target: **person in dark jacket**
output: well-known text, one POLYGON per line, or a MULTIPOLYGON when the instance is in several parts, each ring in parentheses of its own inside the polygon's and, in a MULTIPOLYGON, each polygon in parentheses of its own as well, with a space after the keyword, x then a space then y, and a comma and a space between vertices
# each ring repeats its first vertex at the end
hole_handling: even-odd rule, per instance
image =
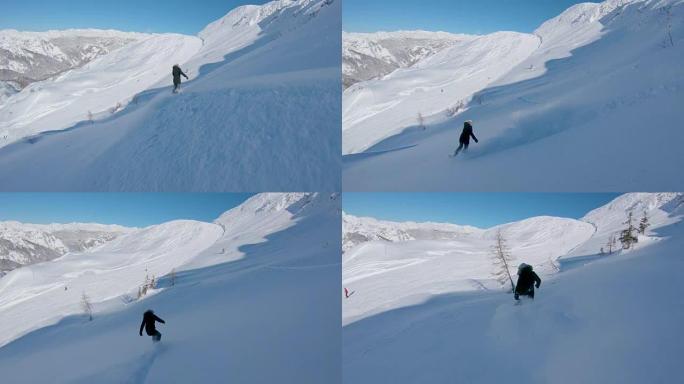
POLYGON ((461 150, 467 151, 468 147, 470 143, 471 136, 476 143, 479 142, 473 132, 472 120, 468 120, 464 122, 464 126, 461 134, 459 140, 459 146, 456 150, 453 155, 454 157, 458 155, 461 150))
POLYGON ((537 274, 533 270, 533 266, 522 263, 518 269, 518 280, 515 288, 515 292, 514 296, 515 300, 519 300, 519 295, 528 296, 533 299, 534 297, 534 288, 540 288, 541 280, 537 274))
POLYGON ((172 69, 173 83, 174 84, 173 93, 177 93, 181 83, 181 75, 188 79, 188 77, 181 69, 178 64, 175 64, 172 69))
POLYGON ((166 322, 154 314, 154 312, 150 309, 144 313, 142 322, 139 331, 139 335, 142 336, 143 327, 145 328, 147 335, 152 336, 154 342, 160 341, 161 337, 161 332, 157 331, 155 325, 157 321, 164 324, 166 322))

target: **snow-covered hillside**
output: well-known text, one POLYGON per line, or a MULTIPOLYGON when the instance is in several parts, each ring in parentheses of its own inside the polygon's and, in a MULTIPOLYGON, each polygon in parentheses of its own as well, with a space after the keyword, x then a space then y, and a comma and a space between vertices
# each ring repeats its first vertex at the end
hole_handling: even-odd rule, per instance
POLYGON ((53 382, 141 383, 234 380, 253 383, 280 382, 339 382, 341 378, 339 329, 341 312, 338 291, 340 282, 339 243, 340 220, 338 195, 332 194, 262 194, 254 197, 223 215, 214 223, 175 221, 138 230, 117 239, 88 254, 71 254, 51 262, 33 265, 13 271, 0 280, 0 344, 0 367, 5 378, 17 383, 37 382, 48 375, 53 382), (137 335, 142 313, 151 307, 167 322, 158 326, 163 335, 161 345, 152 345, 150 338, 137 335), (141 299, 136 299, 136 292, 147 276, 159 278, 157 287, 141 299), (94 319, 91 323, 82 313, 80 301, 84 291, 94 304, 94 319), (40 373, 27 367, 41 365, 40 373), (173 286, 170 273, 173 269, 175 273, 173 286))
MULTIPOLYGON (((624 227, 628 212, 633 212, 636 226, 645 211, 653 229, 672 223, 671 213, 684 205, 684 193, 635 193, 621 196, 609 204, 591 212, 579 220, 544 216, 531 218, 486 229, 451 224, 423 223, 397 223, 357 217, 345 214, 343 218, 343 283, 350 288, 364 293, 351 301, 345 301, 344 318, 347 323, 375 313, 421 301, 430 296, 443 293, 482 290, 498 290, 500 286, 493 276, 495 268, 492 264, 491 250, 499 230, 505 238, 512 255, 511 273, 515 276, 515 268, 522 262, 530 263, 543 278, 557 274, 562 268, 562 264, 585 259, 587 255, 598 255, 603 247, 608 252, 607 243, 611 235, 618 235, 624 227)), ((640 246, 652 240, 645 236, 640 246)))
POLYGON ((10 83, 17 89, 21 89, 34 82, 46 79, 62 72, 79 67, 99 57, 107 54, 133 42, 149 37, 149 34, 107 30, 85 29, 71 29, 60 31, 53 30, 44 32, 27 32, 12 30, 0 30, 0 85, 10 83))
POLYGON ((351 383, 396 382, 496 382, 504 379, 515 383, 572 382, 600 383, 611 382, 675 381, 679 374, 677 358, 683 339, 678 325, 684 318, 684 313, 677 304, 683 291, 674 281, 681 281, 683 266, 679 251, 684 242, 684 193, 627 194, 588 214, 580 220, 540 217, 489 229, 457 241, 366 242, 343 255, 343 285, 355 293, 343 302, 343 359, 344 381, 351 383), (492 262, 487 253, 499 228, 507 239, 516 266, 521 262, 532 264, 542 279, 542 285, 534 301, 515 306, 512 298, 492 278, 492 262), (643 211, 647 212, 651 225, 632 249, 601 256, 600 251, 608 234, 620 231, 630 210, 639 218, 643 211))
MULTIPOLYGON (((478 72, 491 69, 486 63, 489 55, 474 57, 469 75, 460 79, 457 70, 438 71, 438 57, 458 48, 444 51, 406 70, 397 71, 384 79, 359 83, 345 91, 343 107, 343 146, 345 154, 367 152, 345 157, 343 181, 347 190, 400 190, 431 189, 485 190, 505 186, 507 190, 556 190, 644 190, 678 190, 683 186, 681 179, 669 177, 684 165, 679 145, 681 132, 671 128, 683 122, 677 107, 684 100, 683 69, 678 63, 684 58, 684 4, 677 0, 608 0, 599 4, 587 3, 574 6, 559 16, 543 24, 529 39, 537 39, 537 46, 509 59, 492 61, 500 69, 491 76, 473 78, 478 72), (472 119, 480 144, 472 143, 470 153, 456 159, 447 158, 457 146, 463 120, 472 119), (451 82, 455 91, 443 90, 441 84, 451 82), (405 79, 394 76, 404 72, 405 79)), ((470 50, 460 50, 457 57, 468 57, 470 50)))
POLYGON ((82 67, 63 73, 48 80, 32 83, 21 92, 11 97, 0 108, 0 146, 6 145, 28 136, 45 131, 64 129, 80 121, 100 119, 111 116, 127 105, 136 94, 153 86, 169 75, 169 63, 184 62, 194 55, 202 45, 202 41, 197 37, 172 34, 148 35, 124 47, 90 62, 82 67))
MULTIPOLYGON (((5 137, 22 137, 14 131, 43 133, 16 141, 0 149, 0 175, 5 190, 153 190, 232 191, 337 190, 340 182, 334 170, 340 168, 339 149, 340 97, 340 2, 328 0, 278 0, 263 5, 238 7, 200 32, 197 38, 188 38, 188 51, 180 50, 177 39, 157 53, 173 55, 158 59, 163 71, 157 72, 154 64, 144 63, 135 72, 128 65, 135 59, 147 60, 157 48, 149 47, 147 54, 129 56, 124 51, 136 45, 124 47, 120 56, 111 56, 112 64, 100 67, 96 64, 107 59, 109 54, 89 64, 72 82, 56 83, 52 95, 65 94, 71 85, 78 89, 89 76, 93 76, 94 86, 137 73, 142 77, 126 85, 125 81, 111 94, 104 90, 92 96, 82 93, 58 103, 46 103, 43 108, 52 109, 42 125, 39 113, 31 123, 23 120, 28 108, 15 112, 3 107, 2 114, 12 112, 14 125, 5 127, 5 137), (179 96, 171 94, 170 66, 177 60, 190 77, 179 96), (108 105, 101 116, 94 109, 92 122, 87 108, 108 105), (125 70, 119 74, 110 72, 118 66, 125 70), (147 90, 135 94, 143 82, 147 90), (45 174, 56 176, 47 180, 45 174)), ((44 87, 44 81, 31 86, 44 87)), ((20 99, 21 93, 8 100, 20 99)))
POLYGON ((9 271, 24 265, 51 260, 62 256, 69 252, 82 252, 90 250, 114 239, 132 230, 128 228, 114 225, 88 224, 80 223, 40 225, 15 222, 0 222, 0 276, 9 271))
POLYGON ((419 114, 424 117, 438 114, 467 101, 470 96, 510 70, 511 66, 515 65, 523 60, 539 46, 539 39, 535 36, 511 32, 501 32, 464 40, 420 62, 409 68, 398 70, 381 79, 357 84, 344 92, 343 105, 343 154, 362 152, 390 135, 399 133, 407 127, 419 124, 419 114))
POLYGON ((461 41, 472 38, 472 36, 464 35, 459 35, 443 32, 411 31, 399 31, 395 32, 357 33, 342 32, 342 68, 343 84, 345 89, 358 82, 381 77, 390 73, 399 68, 409 67, 418 62, 432 55, 461 41))

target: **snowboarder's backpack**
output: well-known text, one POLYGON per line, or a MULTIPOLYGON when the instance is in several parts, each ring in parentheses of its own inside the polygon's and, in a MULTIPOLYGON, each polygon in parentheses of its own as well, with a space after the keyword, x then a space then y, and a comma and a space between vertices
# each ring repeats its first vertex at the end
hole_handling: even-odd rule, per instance
POLYGON ((534 271, 532 266, 525 263, 521 263, 518 268, 518 275, 522 275, 521 274, 523 271, 528 272, 534 271))

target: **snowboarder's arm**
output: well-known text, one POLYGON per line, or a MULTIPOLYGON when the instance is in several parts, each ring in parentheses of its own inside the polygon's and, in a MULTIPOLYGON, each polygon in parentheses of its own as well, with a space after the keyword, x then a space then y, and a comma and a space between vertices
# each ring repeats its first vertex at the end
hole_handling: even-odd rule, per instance
POLYGON ((471 130, 470 134, 476 143, 480 142, 478 140, 472 131, 471 130))
POLYGON ((139 335, 142 336, 142 332, 145 322, 143 318, 143 321, 142 321, 140 326, 139 335))
POLYGON ((181 70, 181 75, 182 75, 187 79, 189 79, 187 75, 181 70))
POLYGON ((156 321, 163 323, 165 323, 165 321, 157 316, 156 315, 154 316, 156 321))
POLYGON ((533 276, 536 283, 536 288, 539 288, 541 283, 541 280, 537 274, 533 272, 533 276))

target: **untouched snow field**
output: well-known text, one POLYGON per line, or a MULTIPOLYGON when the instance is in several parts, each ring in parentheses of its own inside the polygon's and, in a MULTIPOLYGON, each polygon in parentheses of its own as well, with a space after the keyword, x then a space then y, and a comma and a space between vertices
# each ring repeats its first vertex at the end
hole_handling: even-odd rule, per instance
POLYGON ((340 141, 340 1, 318 0, 278 0, 259 6, 241 6, 211 24, 196 37, 179 37, 160 48, 148 41, 132 44, 54 80, 54 84, 34 83, 31 87, 50 90, 28 98, 22 110, 10 108, 15 97, 21 105, 26 90, 10 98, 0 113, 11 114, 17 123, 5 129, 14 138, 25 137, 0 149, 0 190, 209 191, 227 190, 240 191, 338 190, 341 182, 338 178, 340 141), (171 94, 171 66, 178 61, 191 79, 184 83, 180 95, 171 94), (97 92, 88 95, 87 80, 92 79, 97 92), (61 101, 41 104, 39 108, 30 108, 30 104, 43 103, 47 99, 61 101), (165 69, 160 75, 155 67, 157 59, 165 69), (29 109, 34 113, 33 120, 25 120, 29 109), (90 107, 95 119, 86 122, 90 107), (108 82, 116 83, 116 88, 103 87, 108 82), (140 55, 128 54, 139 48, 140 55), (30 131, 38 135, 23 137, 30 131), (155 56, 148 53, 159 49, 155 56))
POLYGON ((508 239, 515 265, 523 261, 532 264, 543 280, 534 301, 526 300, 519 306, 492 278, 493 267, 486 252, 492 244, 491 232, 496 228, 463 236, 461 240, 386 242, 370 241, 343 254, 343 285, 355 293, 348 299, 343 299, 343 361, 344 383, 486 382, 539 383, 674 382, 680 377, 679 358, 682 352, 684 311, 678 304, 684 291, 679 283, 684 266, 680 251, 684 243, 684 193, 663 194, 627 194, 577 220, 542 217, 504 225, 501 229, 508 239), (611 234, 621 230, 628 211, 633 211, 638 219, 643 211, 648 212, 651 226, 633 249, 602 256, 598 253, 611 234))
POLYGON ((54 383, 116 383, 205 382, 228 381, 258 383, 281 382, 339 382, 341 378, 339 329, 341 312, 338 291, 340 282, 339 245, 339 196, 332 194, 260 194, 226 213, 213 224, 188 221, 176 221, 135 231, 89 253, 67 255, 54 261, 21 268, 0 279, 0 344, 0 368, 4 378, 14 383, 40 382, 49 376, 54 383), (160 344, 152 344, 150 337, 137 335, 143 311, 151 307, 167 324, 157 324, 163 336, 160 344), (163 276, 157 288, 138 301, 134 297, 146 274, 163 276), (94 305, 94 320, 89 322, 78 304, 83 292, 89 295, 94 305), (171 285, 169 271, 177 270, 175 284, 171 285))
POLYGON ((399 70, 383 79, 357 83, 343 94, 343 183, 345 190, 491 190, 496 189, 549 191, 678 190, 684 187, 681 178, 672 178, 684 165, 680 142, 684 140, 681 131, 673 128, 684 123, 678 108, 684 98, 684 67, 677 64, 684 60, 684 2, 677 0, 608 0, 599 4, 578 4, 541 26, 529 39, 538 38, 538 48, 520 51, 511 62, 493 61, 488 65, 485 57, 475 57, 469 68, 490 72, 491 65, 502 66, 491 76, 469 83, 477 73, 463 78, 464 84, 460 87, 456 70, 439 71, 439 57, 450 55, 466 59, 473 51, 456 47, 444 51, 407 70, 399 70), (470 152, 455 159, 448 157, 457 146, 463 122, 472 119, 479 144, 471 143, 470 152), (454 117, 449 116, 462 101, 462 107, 454 117), (441 86, 452 81, 454 92, 441 86), (419 126, 418 113, 423 115, 424 128, 419 126), (393 109, 395 103, 401 103, 401 113, 393 109))

